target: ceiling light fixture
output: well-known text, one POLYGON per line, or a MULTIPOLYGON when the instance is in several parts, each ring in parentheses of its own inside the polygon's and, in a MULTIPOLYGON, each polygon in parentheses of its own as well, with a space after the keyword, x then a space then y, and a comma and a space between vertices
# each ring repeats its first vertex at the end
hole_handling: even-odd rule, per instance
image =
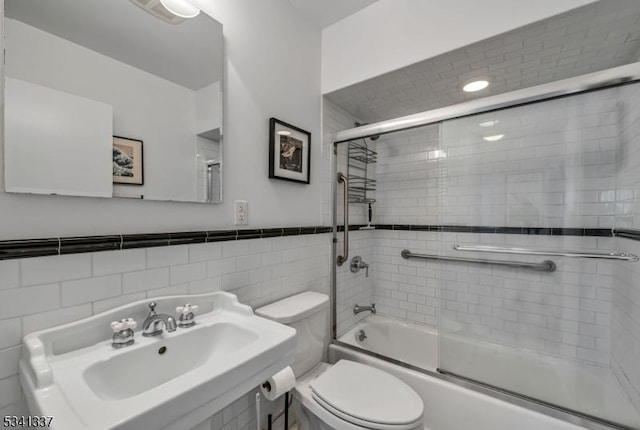
POLYGON ((485 121, 478 124, 481 127, 491 127, 497 125, 499 122, 499 120, 488 120, 490 121, 485 121))
POLYGON ((468 92, 474 92, 479 91, 488 87, 490 83, 486 80, 477 80, 468 83, 463 86, 463 91, 468 92))
POLYGON ((194 18, 200 13, 200 9, 188 0, 159 0, 166 10, 179 17, 186 18, 194 18))
POLYGON ((486 136, 482 138, 486 141, 492 142, 500 140, 504 137, 504 134, 497 134, 499 135, 486 136))

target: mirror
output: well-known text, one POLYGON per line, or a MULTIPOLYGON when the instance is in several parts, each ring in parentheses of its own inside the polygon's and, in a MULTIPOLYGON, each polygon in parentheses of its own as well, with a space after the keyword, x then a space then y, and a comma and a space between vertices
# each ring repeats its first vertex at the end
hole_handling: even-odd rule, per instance
POLYGON ((188 20, 172 14, 157 0, 5 0, 5 188, 7 192, 217 203, 221 203, 223 40, 222 25, 204 13, 188 20))

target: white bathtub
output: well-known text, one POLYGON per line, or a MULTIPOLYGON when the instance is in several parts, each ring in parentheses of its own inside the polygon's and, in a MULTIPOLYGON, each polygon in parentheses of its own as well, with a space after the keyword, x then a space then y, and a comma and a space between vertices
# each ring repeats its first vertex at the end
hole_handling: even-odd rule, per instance
MULTIPOLYGON (((513 392, 521 392, 533 398, 544 399, 550 403, 563 406, 571 410, 578 410, 635 428, 640 421, 640 415, 625 394, 609 367, 596 366, 524 350, 481 342, 468 338, 449 335, 447 339, 447 347, 442 357, 448 365, 462 375, 472 375, 473 379, 490 382, 513 392)), ((439 366, 439 337, 435 329, 402 322, 391 318, 374 315, 369 315, 337 340, 434 373, 439 366), (359 340, 362 331, 367 338, 359 340)), ((438 379, 417 373, 425 381, 449 384, 438 379)), ((434 430, 445 428, 465 428, 433 426, 434 430)), ((371 356, 355 353, 367 358, 371 356)), ((351 354, 351 350, 341 348, 351 354)))
POLYGON ((347 359, 367 364, 386 371, 407 383, 420 395, 424 403, 424 430, 586 430, 584 428, 526 409, 421 373, 385 361, 338 345, 329 345, 329 360, 334 363, 341 359, 347 359))
POLYGON ((438 332, 434 329, 406 323, 393 319, 376 315, 370 315, 338 339, 342 342, 347 343, 396 360, 424 369, 435 371, 438 365, 438 332), (359 335, 361 331, 366 335, 366 339, 360 340, 359 335))
MULTIPOLYGON (((439 379, 339 345, 329 345, 329 360, 334 363, 341 359, 347 359, 365 363, 384 370, 398 377, 412 387, 421 397, 425 406, 425 417, 424 422, 426 430, 573 430, 584 428, 494 398, 439 379)), ((371 315, 340 337, 339 341, 424 369, 434 371, 438 365, 438 335, 436 330, 405 323, 389 318, 371 315), (366 338, 362 342, 359 338, 360 331, 364 331, 366 338)))

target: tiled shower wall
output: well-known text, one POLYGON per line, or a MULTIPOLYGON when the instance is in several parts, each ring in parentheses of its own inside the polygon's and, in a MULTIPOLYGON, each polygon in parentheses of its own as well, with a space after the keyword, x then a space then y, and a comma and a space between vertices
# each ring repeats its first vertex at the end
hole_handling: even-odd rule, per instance
MULTIPOLYGON (((376 271, 375 299, 381 313, 416 323, 422 323, 434 326, 438 324, 437 311, 442 313, 441 333, 461 335, 495 343, 605 365, 609 363, 612 280, 612 263, 604 261, 595 263, 569 259, 551 258, 557 263, 557 270, 552 273, 487 265, 460 263, 447 263, 415 259, 405 260, 400 255, 401 249, 409 249, 414 253, 435 254, 460 257, 461 253, 452 249, 454 244, 476 244, 515 247, 528 247, 601 251, 613 249, 613 238, 428 232, 376 230, 376 271)), ((520 259, 498 254, 492 258, 539 262, 549 257, 524 256, 520 259)), ((477 253, 464 252, 464 257, 488 258, 477 253)))
MULTIPOLYGON (((382 136, 378 143, 376 223, 546 228, 558 227, 593 228, 612 228, 616 208, 615 179, 615 156, 619 119, 618 88, 450 121, 441 126, 432 126, 382 136)), ((611 238, 570 236, 420 232, 378 230, 375 234, 375 298, 381 313, 417 323, 436 324, 436 289, 441 286, 443 329, 504 344, 605 365, 609 365, 612 288, 612 265, 607 262, 592 263, 587 260, 554 259, 559 268, 552 274, 523 270, 455 263, 440 263, 401 259, 400 250, 467 257, 488 257, 477 254, 452 250, 453 244, 483 244, 560 249, 609 250, 615 248, 611 238)), ((525 256, 523 261, 538 261, 537 257, 525 256)))
MULTIPOLYGON (((612 367, 637 409, 640 409, 640 263, 619 262, 615 263, 612 318, 612 367)), ((616 228, 640 230, 640 83, 626 87, 621 103, 619 123, 620 137, 617 152, 618 215, 616 219, 616 228)), ((615 238, 615 249, 621 252, 630 252, 640 256, 640 242, 622 238, 615 238)))
MULTIPOLYGON (((18 361, 20 357, 22 336, 36 330, 80 319, 126 303, 162 295, 193 294, 223 290, 237 294, 240 301, 255 308, 295 293, 310 290, 329 294, 329 263, 331 234, 317 234, 199 244, 11 260, 0 262, 0 345, 0 415, 28 415, 18 379, 18 361)), ((255 427, 254 398, 251 392, 197 429, 246 429, 255 427)))

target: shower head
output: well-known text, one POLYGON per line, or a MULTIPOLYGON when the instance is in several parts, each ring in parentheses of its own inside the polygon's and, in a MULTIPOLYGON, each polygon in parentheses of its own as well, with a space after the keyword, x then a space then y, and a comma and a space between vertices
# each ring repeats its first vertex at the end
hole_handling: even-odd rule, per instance
MULTIPOLYGON (((370 124, 368 123, 361 123, 356 121, 355 123, 354 121, 354 127, 359 127, 364 126, 370 124)), ((368 137, 371 141, 375 141, 379 139, 380 135, 373 135, 368 137)))

